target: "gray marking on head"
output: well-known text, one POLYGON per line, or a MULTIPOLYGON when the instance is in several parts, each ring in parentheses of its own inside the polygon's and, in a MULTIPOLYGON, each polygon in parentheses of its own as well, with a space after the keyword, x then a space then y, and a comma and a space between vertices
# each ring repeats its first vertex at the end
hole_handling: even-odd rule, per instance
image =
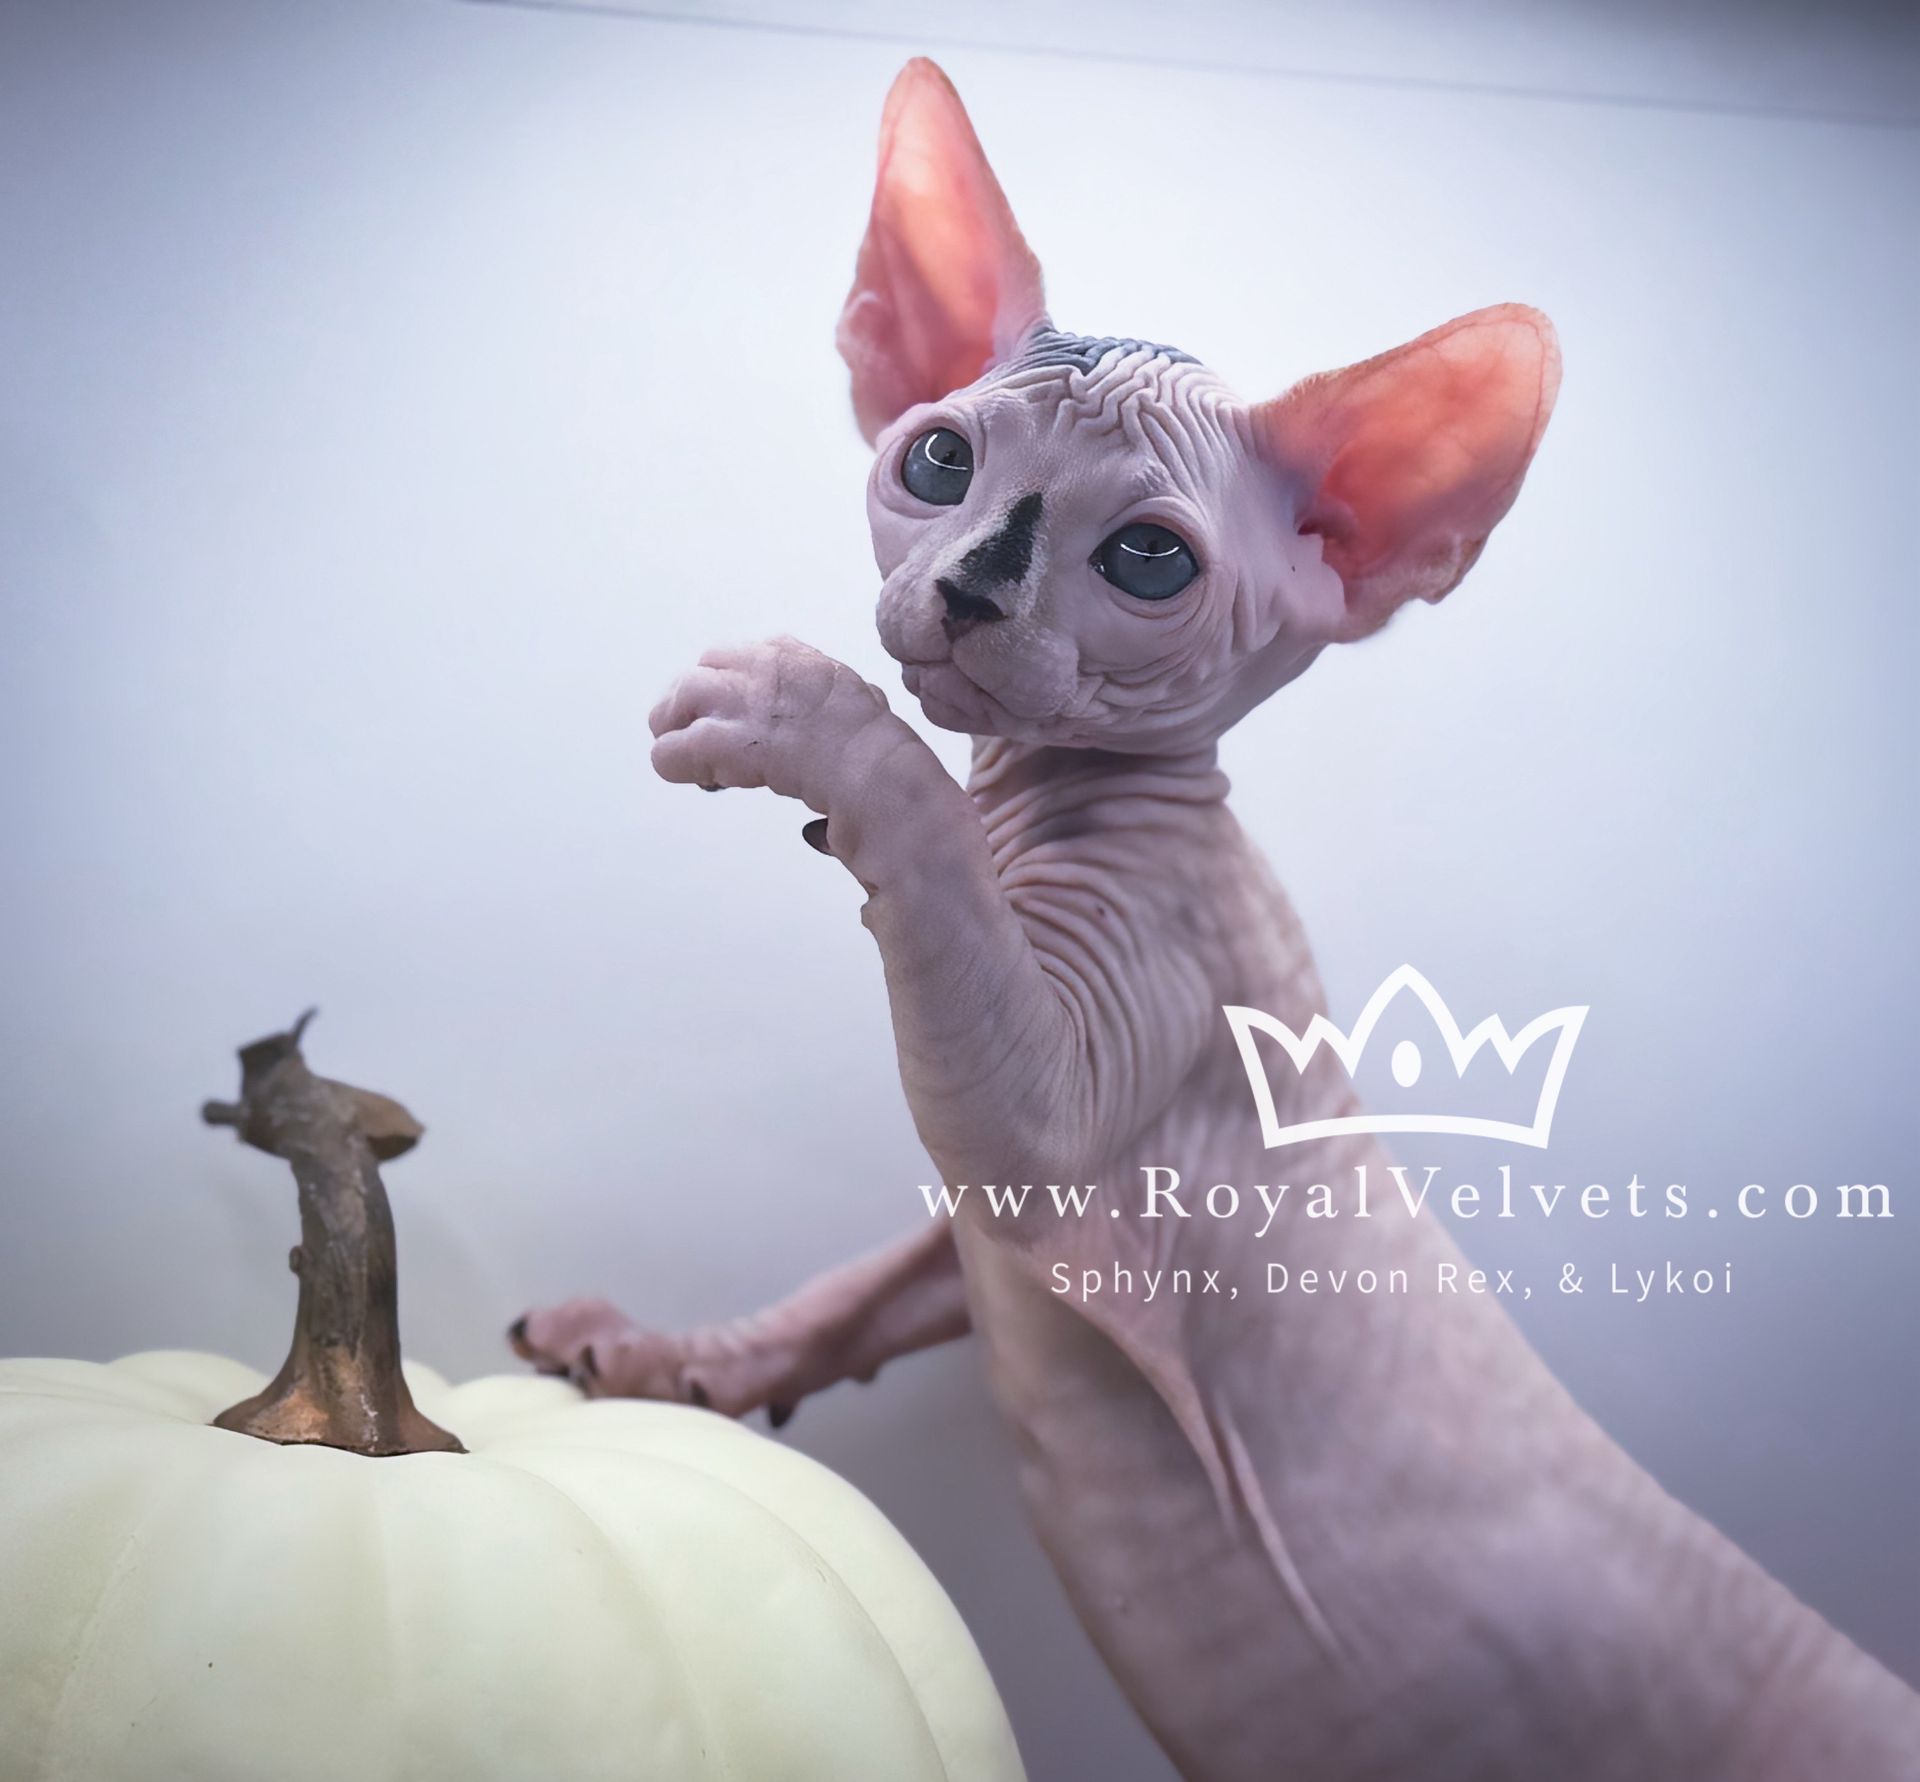
POLYGON ((1199 363, 1193 355, 1167 345, 1129 338, 1084 336, 1042 326, 1027 337, 1018 355, 1000 369, 1006 373, 1057 366, 1090 374, 1103 358, 1116 351, 1128 353, 1146 352, 1174 363, 1199 363))

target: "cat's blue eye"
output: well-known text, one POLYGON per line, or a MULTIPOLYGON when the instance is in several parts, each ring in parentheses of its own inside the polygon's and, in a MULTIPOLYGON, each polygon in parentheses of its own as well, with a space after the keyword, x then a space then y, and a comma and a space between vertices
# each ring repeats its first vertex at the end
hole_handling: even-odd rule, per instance
POLYGON ((1123 527, 1109 536, 1095 552, 1090 562, 1097 572, 1120 590, 1142 600, 1163 600, 1171 598, 1187 587, 1198 574, 1198 565, 1188 544, 1169 528, 1149 522, 1139 522, 1123 527))
POLYGON ((973 471, 973 454, 968 440, 948 428, 934 428, 915 439, 902 462, 901 478, 908 491, 921 501, 938 506, 957 505, 965 498, 973 471))

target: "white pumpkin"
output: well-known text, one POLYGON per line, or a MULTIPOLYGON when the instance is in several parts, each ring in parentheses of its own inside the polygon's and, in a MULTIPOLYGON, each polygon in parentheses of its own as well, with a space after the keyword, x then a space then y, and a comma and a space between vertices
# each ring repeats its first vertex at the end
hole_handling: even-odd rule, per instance
POLYGON ((455 1387, 400 1360, 394 1227, 378 1166, 409 1151, 423 1130, 398 1102, 312 1074, 300 1049, 308 1017, 241 1050, 241 1100, 207 1104, 202 1116, 292 1166, 303 1235, 288 1261, 300 1282, 292 1345, 272 1382, 218 1356, 155 1352, 110 1363, 0 1361, 0 1782, 970 1782, 1011 1782, 1022 1771, 1004 1712, 968 1633, 931 1574, 874 1506, 824 1468, 713 1413, 669 1404, 584 1400, 558 1380, 502 1376, 455 1387))
POLYGON ((718 1415, 675 1405, 583 1400, 561 1380, 500 1376, 453 1387, 427 1369, 406 1369, 420 1411, 459 1436, 468 1451, 369 1456, 322 1445, 285 1445, 209 1425, 217 1411, 262 1389, 262 1375, 210 1354, 150 1353, 110 1363, 0 1361, 0 1775, 7 1782, 362 1782, 729 1778, 733 1782, 994 1782, 1023 1774, 1004 1712, 969 1634, 928 1569, 871 1503, 821 1466, 718 1415))

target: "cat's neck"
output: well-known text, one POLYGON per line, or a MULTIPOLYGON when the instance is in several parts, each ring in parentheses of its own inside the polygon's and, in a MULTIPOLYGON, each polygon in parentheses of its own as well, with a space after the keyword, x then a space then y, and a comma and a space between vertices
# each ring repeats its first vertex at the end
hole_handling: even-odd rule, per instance
POLYGON ((1055 812, 1095 805, 1116 798, 1158 800, 1171 807, 1200 811, 1223 804, 1230 786, 1213 746, 1165 755, 1110 752, 1096 749, 1038 746, 989 736, 975 739, 967 789, 984 812, 997 812, 1013 806, 1033 805, 1055 812))
MULTIPOLYGON (((1188 753, 1153 755, 1022 745, 999 739, 976 739, 968 789, 982 820, 996 867, 1011 887, 1020 869, 1038 866, 1038 875, 1018 881, 1023 890, 1043 886, 1051 918, 1076 897, 1097 906, 1096 930, 1103 928, 1109 910, 1118 911, 1135 938, 1163 935, 1166 952, 1180 951, 1217 994, 1216 1001, 1257 1006, 1301 1032, 1326 1005, 1299 917, 1225 806, 1230 784, 1211 745, 1188 753)), ((1299 1094, 1318 1096, 1340 1093, 1316 1071, 1303 1081, 1299 1094)), ((1346 1102, 1325 1113, 1351 1113, 1351 1085, 1344 1077, 1346 1102)))

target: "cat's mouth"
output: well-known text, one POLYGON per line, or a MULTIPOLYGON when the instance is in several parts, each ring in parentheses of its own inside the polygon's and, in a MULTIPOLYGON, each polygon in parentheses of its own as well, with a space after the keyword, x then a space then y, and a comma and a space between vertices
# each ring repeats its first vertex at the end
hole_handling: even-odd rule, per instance
POLYGON ((955 641, 938 621, 938 606, 922 598, 891 589, 884 592, 877 617, 881 645, 900 664, 904 686, 938 727, 972 735, 1038 741, 1073 704, 1078 688, 1073 652, 1049 632, 1016 620, 971 631, 955 641))
POLYGON ((1025 712, 1009 699, 984 688, 950 658, 902 663, 902 680, 907 692, 917 700, 928 719, 940 728, 976 737, 997 737, 1019 742, 1042 743, 1053 737, 1062 712, 1051 704, 1041 711, 1025 712))
POLYGON ((909 694, 919 701, 928 718, 939 727, 975 735, 1000 734, 1003 721, 1009 716, 999 702, 965 674, 950 658, 928 661, 906 661, 902 666, 902 682, 909 694))

